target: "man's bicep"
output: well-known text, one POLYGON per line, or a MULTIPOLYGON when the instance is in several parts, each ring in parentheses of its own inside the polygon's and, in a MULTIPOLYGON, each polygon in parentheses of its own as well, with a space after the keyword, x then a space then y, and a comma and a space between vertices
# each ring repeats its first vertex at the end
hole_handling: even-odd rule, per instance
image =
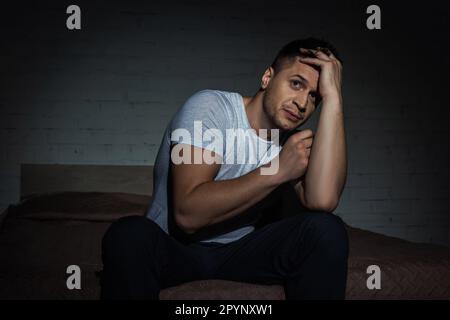
POLYGON ((186 196, 190 193, 198 186, 203 183, 213 181, 220 168, 220 156, 209 150, 186 144, 175 144, 171 150, 171 174, 174 205, 180 204, 186 196))

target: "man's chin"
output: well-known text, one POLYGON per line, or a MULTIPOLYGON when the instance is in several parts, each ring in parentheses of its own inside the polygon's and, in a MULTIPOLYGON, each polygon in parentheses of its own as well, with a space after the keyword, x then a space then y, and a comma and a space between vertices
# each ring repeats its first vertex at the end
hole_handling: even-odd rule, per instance
POLYGON ((292 131, 296 129, 300 124, 301 123, 297 124, 290 122, 292 123, 287 123, 283 122, 285 123, 279 123, 277 127, 280 131, 280 133, 282 133, 292 131))
POLYGON ((279 115, 274 119, 272 123, 276 129, 280 130, 280 134, 292 131, 299 127, 304 121, 299 121, 298 123, 291 121, 290 121, 279 115))

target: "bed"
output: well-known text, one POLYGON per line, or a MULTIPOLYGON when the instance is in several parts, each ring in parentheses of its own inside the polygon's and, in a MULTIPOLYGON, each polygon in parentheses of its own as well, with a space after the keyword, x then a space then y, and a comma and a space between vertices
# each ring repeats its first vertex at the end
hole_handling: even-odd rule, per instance
MULTIPOLYGON (((21 196, 19 202, 10 205, 0 218, 0 299, 98 299, 100 294, 99 275, 102 268, 101 259, 101 240, 109 225, 120 217, 145 214, 150 203, 152 191, 152 166, 67 165, 45 164, 21 164, 21 196), (68 289, 66 283, 69 275, 66 268, 71 265, 79 265, 81 272, 81 289, 68 289)), ((346 299, 450 299, 450 247, 414 243, 360 229, 347 225, 350 242, 350 253, 346 299), (381 288, 369 290, 367 286, 367 268, 371 265, 378 265, 381 271, 381 288)), ((285 298, 283 288, 279 286, 269 286, 227 281, 217 279, 191 282, 162 290, 159 298, 168 300, 185 299, 268 299, 281 300, 285 298)))

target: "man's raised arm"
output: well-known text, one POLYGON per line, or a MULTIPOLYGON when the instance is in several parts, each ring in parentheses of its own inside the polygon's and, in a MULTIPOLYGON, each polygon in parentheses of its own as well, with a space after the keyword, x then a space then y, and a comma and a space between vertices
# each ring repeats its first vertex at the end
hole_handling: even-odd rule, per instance
POLYGON ((310 164, 303 181, 298 182, 295 187, 305 206, 311 209, 324 209, 331 212, 338 206, 339 199, 345 185, 347 170, 346 144, 345 137, 343 107, 341 91, 341 79, 342 65, 333 55, 327 56, 322 52, 314 50, 317 54, 317 58, 300 58, 302 62, 320 67, 319 88, 322 98, 322 108, 316 134, 314 136, 314 142, 310 156, 310 164))

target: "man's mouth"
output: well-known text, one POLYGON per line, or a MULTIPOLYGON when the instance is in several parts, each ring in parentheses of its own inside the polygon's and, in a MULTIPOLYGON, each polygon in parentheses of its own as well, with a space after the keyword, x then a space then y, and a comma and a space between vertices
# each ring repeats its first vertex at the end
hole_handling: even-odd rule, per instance
POLYGON ((282 110, 285 112, 286 116, 289 120, 297 122, 303 120, 303 117, 302 117, 298 115, 294 112, 286 108, 282 110))

